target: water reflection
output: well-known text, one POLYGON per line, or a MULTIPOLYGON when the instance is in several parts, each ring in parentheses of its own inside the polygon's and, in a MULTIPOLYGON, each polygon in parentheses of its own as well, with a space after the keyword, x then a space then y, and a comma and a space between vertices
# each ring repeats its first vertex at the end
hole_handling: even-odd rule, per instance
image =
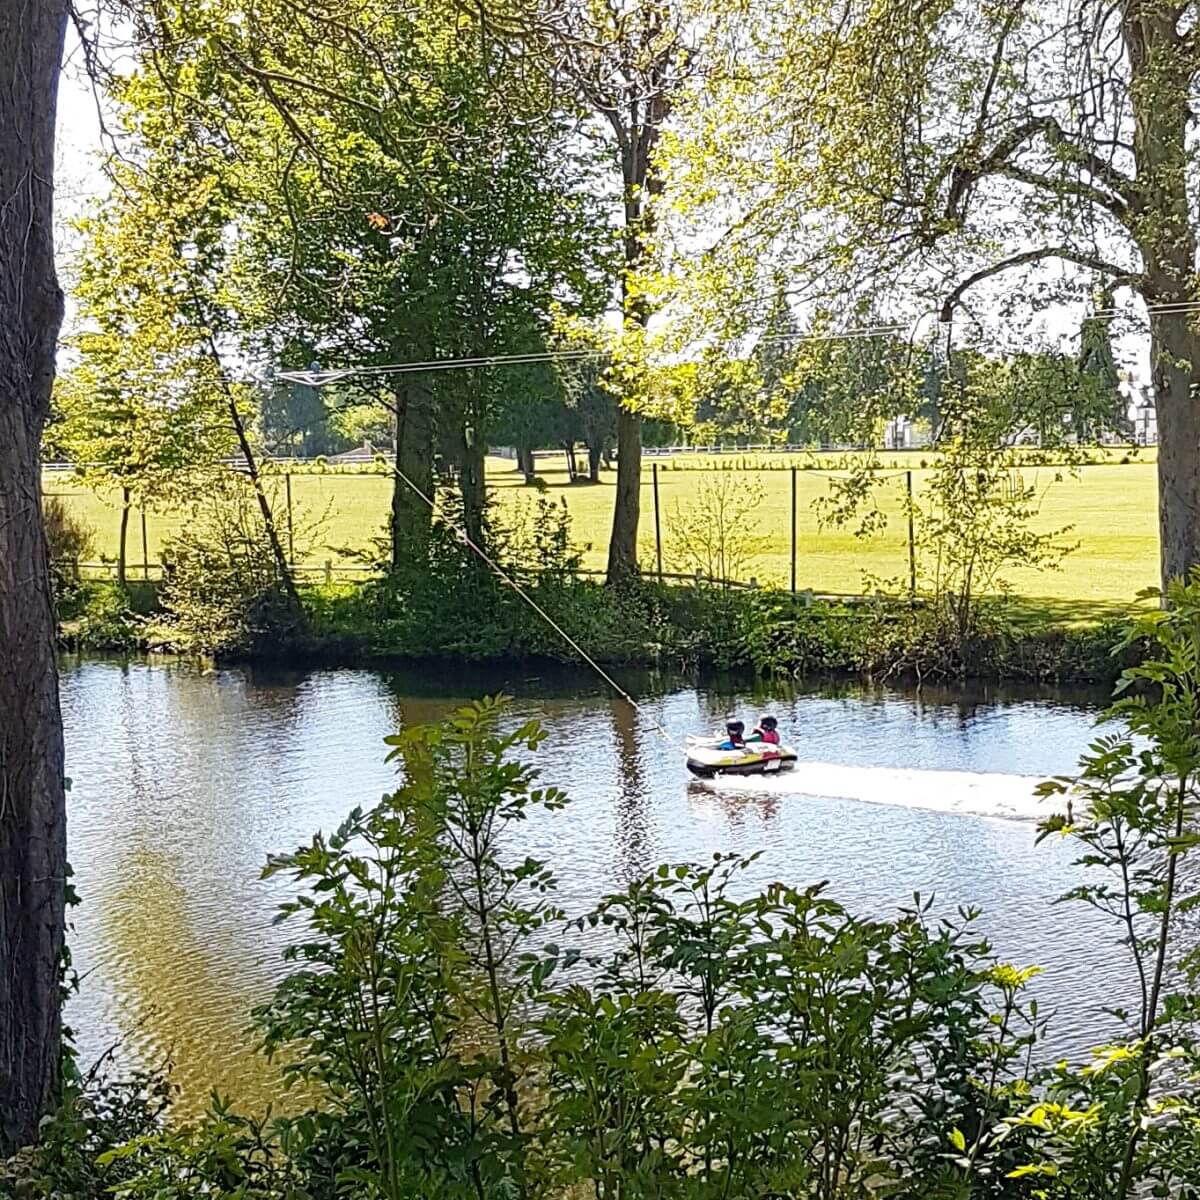
POLYGON ((646 793, 642 761, 638 743, 637 711, 624 699, 614 697, 610 700, 609 709, 616 741, 616 760, 619 784, 615 828, 618 851, 618 876, 622 883, 630 883, 646 875, 658 861, 648 822, 646 811, 649 799, 646 793))
POLYGON ((641 713, 610 697, 594 678, 567 671, 201 671, 184 665, 77 661, 65 665, 63 695, 72 790, 69 805, 71 852, 83 901, 73 939, 77 963, 88 978, 70 1016, 89 1057, 125 1035, 127 1057, 153 1062, 170 1053, 188 1098, 201 1103, 212 1086, 252 1100, 270 1094, 271 1080, 250 1050, 247 1015, 280 975, 279 955, 290 931, 270 924, 287 882, 256 882, 266 854, 294 847, 395 786, 396 770, 383 762, 386 734, 439 719, 468 697, 504 690, 515 697, 512 722, 538 716, 551 730, 539 762, 547 781, 564 788, 574 801, 560 814, 538 814, 520 830, 520 852, 548 858, 560 881, 561 902, 572 916, 662 860, 705 859, 715 852, 764 853, 738 884, 748 890, 778 879, 798 885, 829 879, 832 895, 866 915, 887 915, 917 892, 938 894, 940 907, 980 904, 987 929, 1006 958, 1046 966, 1039 988, 1048 1004, 1071 1002, 1056 1045, 1065 1052, 1091 1043, 1121 957, 1110 932, 1087 914, 1048 903, 1077 880, 1065 846, 1034 848, 1030 824, 787 793, 703 789, 689 785, 677 754, 656 730, 659 722, 677 736, 715 727, 733 710, 751 718, 769 706, 806 762, 1042 775, 1069 770, 1092 734, 1095 697, 1001 692, 911 694, 852 686, 776 689, 711 680, 696 688, 658 675, 623 675, 620 681, 644 701, 641 713))

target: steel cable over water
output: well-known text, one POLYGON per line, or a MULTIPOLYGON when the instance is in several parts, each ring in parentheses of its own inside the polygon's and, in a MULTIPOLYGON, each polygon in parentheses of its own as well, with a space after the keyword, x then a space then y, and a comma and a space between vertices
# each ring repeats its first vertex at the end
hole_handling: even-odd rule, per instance
MULTIPOLYGON (((481 559, 496 576, 513 591, 574 650, 587 665, 598 674, 617 695, 628 703, 635 711, 649 720, 658 734, 676 750, 686 756, 686 747, 651 713, 641 705, 572 638, 570 634, 476 543, 461 526, 447 522, 466 546, 481 559)), ((393 468, 398 478, 436 514, 437 508, 432 498, 420 488, 397 465, 393 468)))

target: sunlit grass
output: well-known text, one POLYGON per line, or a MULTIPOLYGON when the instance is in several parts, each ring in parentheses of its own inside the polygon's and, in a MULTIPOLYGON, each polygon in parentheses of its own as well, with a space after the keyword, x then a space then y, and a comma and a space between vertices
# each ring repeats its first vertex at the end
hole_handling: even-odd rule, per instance
MULTIPOLYGON (((821 526, 814 501, 828 493, 829 476, 844 459, 839 455, 728 454, 717 456, 690 455, 658 461, 658 488, 664 571, 684 570, 673 535, 676 514, 695 502, 707 469, 729 469, 762 489, 762 500, 749 525, 751 573, 762 583, 790 583, 791 464, 802 465, 797 472, 797 587, 827 593, 859 593, 891 579, 906 585, 908 573, 907 527, 903 512, 905 469, 913 468, 913 486, 919 498, 928 478, 929 455, 884 455, 884 465, 892 473, 878 488, 878 504, 887 521, 880 532, 863 539, 847 528, 821 526)), ((1155 467, 1150 456, 1125 464, 1110 450, 1108 465, 1087 466, 1075 472, 1055 466, 1026 467, 1021 473, 1044 497, 1037 527, 1048 531, 1067 529, 1062 541, 1078 545, 1058 571, 1013 570, 1008 577, 1014 593, 1086 613, 1102 614, 1129 604, 1138 591, 1158 581, 1158 545, 1155 467)), ((347 562, 383 532, 390 501, 391 479, 379 474, 305 474, 292 477, 293 510, 297 529, 315 526, 315 535, 301 538, 297 553, 309 566, 347 562)), ((615 474, 605 471, 600 484, 569 484, 562 455, 537 460, 547 497, 565 502, 588 569, 603 570, 612 514, 615 474)), ((96 494, 57 474, 47 477, 47 491, 63 495, 95 530, 98 555, 115 558, 119 520, 115 494, 96 494)), ((502 506, 529 502, 535 495, 509 460, 490 459, 487 470, 497 499, 502 506)), ((654 512, 654 458, 647 458, 643 477, 640 546, 644 569, 653 571, 657 564, 654 512)), ((151 511, 146 518, 149 561, 157 562, 163 541, 179 528, 180 512, 151 511)), ((142 561, 141 523, 136 512, 129 525, 129 560, 134 565, 142 561)), ((285 509, 282 481, 272 480, 280 513, 285 509)))

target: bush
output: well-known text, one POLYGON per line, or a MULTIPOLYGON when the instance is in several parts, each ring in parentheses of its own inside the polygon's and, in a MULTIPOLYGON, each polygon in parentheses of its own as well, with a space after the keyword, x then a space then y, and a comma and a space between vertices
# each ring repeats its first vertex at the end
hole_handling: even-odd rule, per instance
POLYGON ((48 496, 43 501, 43 515, 53 587, 60 610, 69 611, 75 603, 80 589, 79 565, 94 553, 95 530, 85 521, 72 512, 59 496, 48 496))
POLYGON ((63 639, 72 649, 131 652, 144 646, 144 623, 132 609, 139 597, 113 583, 90 583, 82 586, 77 593, 71 619, 63 624, 63 639))
POLYGON ((297 635, 299 615, 292 604, 250 486, 241 476, 223 475, 214 479, 212 490, 194 502, 178 534, 164 546, 161 601, 168 618, 166 635, 179 649, 214 654, 245 652, 288 644, 297 635))
POLYGON ((164 1076, 144 1074, 118 1081, 104 1076, 69 1079, 66 1098, 56 1113, 42 1124, 40 1143, 0 1164, 0 1195, 23 1200, 107 1200, 140 1173, 141 1167, 126 1160, 121 1149, 142 1138, 156 1136, 173 1094, 164 1076))
POLYGON ((95 531, 92 526, 72 512, 59 496, 49 496, 43 500, 43 516, 51 563, 57 567, 64 567, 74 574, 74 569, 94 552, 95 531))
MULTIPOLYGON (((538 657, 578 662, 578 654, 546 620, 463 544, 455 529, 455 507, 451 502, 433 526, 424 556, 358 588, 312 589, 306 595, 314 647, 335 646, 352 655, 456 658, 473 661, 538 657)), ((700 638, 698 630, 685 636, 670 625, 657 588, 645 587, 615 591, 577 577, 581 555, 570 539, 569 519, 564 506, 539 497, 520 507, 515 516, 500 522, 488 517, 488 555, 533 601, 591 655, 612 662, 641 662, 673 657, 684 662, 700 638)))

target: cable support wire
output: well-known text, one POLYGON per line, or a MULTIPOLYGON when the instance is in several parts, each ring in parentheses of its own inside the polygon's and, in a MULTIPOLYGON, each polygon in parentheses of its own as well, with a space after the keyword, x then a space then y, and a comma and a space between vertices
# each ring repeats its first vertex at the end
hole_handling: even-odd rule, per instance
MULTIPOLYGON (((609 351, 601 349, 562 349, 549 351, 431 360, 358 367, 278 371, 274 379, 314 387, 326 386, 354 378, 378 378, 415 373, 438 372, 587 361, 606 357, 609 351)), ((913 342, 922 318, 913 323, 890 322, 822 333, 765 334, 756 339, 755 345, 821 343, 903 336, 913 342)), ((1200 301, 1176 301, 1145 306, 1150 315, 1181 315, 1200 310, 1200 301)), ((1113 307, 1092 311, 1086 319, 1107 319, 1125 314, 1126 310, 1113 307)))

